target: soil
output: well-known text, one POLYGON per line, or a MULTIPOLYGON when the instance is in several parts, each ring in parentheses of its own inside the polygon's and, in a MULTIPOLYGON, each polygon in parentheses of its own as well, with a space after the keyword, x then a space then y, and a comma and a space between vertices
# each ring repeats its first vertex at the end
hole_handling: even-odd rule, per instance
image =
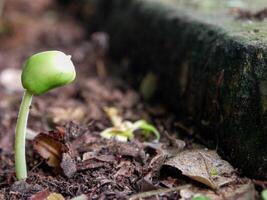
MULTIPOLYGON (((54 90, 44 95, 35 97, 31 108, 28 126, 33 133, 41 133, 37 137, 46 137, 65 148, 60 154, 60 167, 50 167, 44 158, 40 156, 36 150, 36 140, 27 140, 27 151, 28 177, 26 181, 17 182, 15 177, 13 143, 16 120, 23 91, 17 85, 13 80, 8 85, 2 82, 0 94, 0 199, 41 199, 33 195, 37 193, 43 195, 48 191, 58 193, 69 199, 84 194, 90 199, 124 199, 139 192, 176 185, 181 185, 192 182, 186 178, 176 179, 160 174, 160 167, 164 159, 155 162, 156 148, 151 147, 152 136, 148 140, 139 135, 133 140, 129 142, 120 142, 113 140, 102 139, 98 134, 104 129, 110 127, 111 123, 103 109, 108 106, 117 108, 123 119, 134 121, 141 119, 145 119, 155 125, 162 135, 161 144, 166 147, 174 146, 179 149, 186 144, 186 148, 191 148, 193 144, 191 139, 192 129, 177 122, 176 118, 161 105, 144 103, 137 92, 120 80, 110 76, 111 71, 108 66, 112 65, 105 56, 108 46, 108 36, 104 33, 96 33, 89 37, 86 31, 80 23, 52 0, 13 0, 6 2, 1 18, 0 37, 0 68, 1 72, 7 69, 21 69, 24 60, 34 53, 45 50, 57 49, 71 55, 77 71, 77 77, 74 83, 65 87, 54 90), (177 139, 179 134, 188 135, 184 141, 177 139), (151 181, 144 181, 143 177, 149 177, 151 181)), ((176 190, 156 196, 160 199, 178 199, 179 195, 176 190)))

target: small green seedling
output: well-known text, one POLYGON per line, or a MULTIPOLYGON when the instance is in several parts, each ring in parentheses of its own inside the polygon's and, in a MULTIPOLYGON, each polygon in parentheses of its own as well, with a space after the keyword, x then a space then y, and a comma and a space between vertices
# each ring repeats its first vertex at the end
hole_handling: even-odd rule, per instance
POLYGON ((192 200, 209 200, 211 199, 201 194, 197 194, 193 196, 195 197, 192 198, 192 200))
POLYGON ((121 116, 118 115, 118 111, 116 108, 110 107, 112 108, 106 108, 104 109, 110 119, 112 123, 113 127, 108 128, 101 132, 100 135, 104 138, 108 139, 115 138, 116 140, 126 142, 124 141, 130 140, 134 138, 134 132, 137 130, 142 130, 142 132, 147 138, 150 133, 154 133, 156 140, 154 141, 158 142, 160 138, 160 135, 158 131, 155 127, 144 120, 139 120, 135 122, 125 121, 122 120, 121 116))
POLYGON ((263 200, 267 200, 267 189, 266 189, 262 191, 261 195, 263 200))
POLYGON ((33 95, 39 95, 43 94, 52 89, 58 87, 71 83, 75 78, 76 74, 74 66, 71 60, 71 56, 68 56, 63 53, 59 51, 47 51, 39 53, 32 56, 25 62, 21 77, 22 84, 25 90, 23 98, 21 104, 17 121, 16 129, 15 148, 15 164, 16 176, 18 180, 22 180, 27 178, 27 171, 25 151, 25 144, 26 130, 29 111, 33 95))

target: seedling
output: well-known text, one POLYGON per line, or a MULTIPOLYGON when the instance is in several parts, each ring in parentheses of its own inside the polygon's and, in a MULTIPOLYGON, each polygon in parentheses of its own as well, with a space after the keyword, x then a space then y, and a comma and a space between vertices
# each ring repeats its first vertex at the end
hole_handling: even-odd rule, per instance
POLYGON ((209 200, 211 199, 201 194, 197 194, 193 196, 195 197, 192 198, 192 200, 209 200))
POLYGON ((267 200, 267 189, 266 189, 262 191, 261 195, 263 200, 267 200))
POLYGON ((47 51, 39 53, 32 56, 25 62, 21 77, 21 81, 23 86, 25 90, 23 98, 21 104, 18 116, 16 128, 15 149, 15 164, 16 176, 18 180, 22 180, 27 178, 27 171, 25 149, 25 144, 26 130, 29 111, 33 95, 39 95, 43 94, 52 89, 58 87, 63 86, 72 82, 75 78, 76 74, 74 66, 71 60, 71 56, 68 56, 63 53, 59 51, 47 51))
POLYGON ((108 128, 101 132, 100 135, 104 138, 109 139, 114 138, 119 141, 124 141, 130 140, 134 138, 134 132, 137 130, 142 130, 142 132, 147 138, 150 133, 154 133, 156 140, 154 141, 158 142, 160 138, 160 135, 158 131, 155 127, 144 120, 139 120, 133 123, 134 122, 128 121, 123 121, 123 120, 120 115, 119 117, 118 111, 116 108, 110 107, 112 108, 106 108, 104 109, 110 119, 112 123, 113 127, 108 128))

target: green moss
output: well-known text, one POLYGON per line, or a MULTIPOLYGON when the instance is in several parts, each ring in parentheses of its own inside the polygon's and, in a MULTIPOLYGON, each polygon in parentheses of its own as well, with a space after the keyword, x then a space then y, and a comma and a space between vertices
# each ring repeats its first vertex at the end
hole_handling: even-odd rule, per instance
MULTIPOLYGON (((187 10, 186 14, 192 18, 216 26, 221 27, 229 36, 242 38, 245 42, 252 43, 263 43, 267 42, 267 27, 265 21, 247 20, 243 20, 237 19, 237 15, 231 14, 231 9, 236 4, 230 3, 238 0, 225 1, 217 0, 167 0, 142 0, 149 3, 153 1, 153 10, 158 7, 161 12, 164 10, 163 7, 169 6, 168 13, 171 9, 171 12, 170 16, 180 16, 185 14, 184 10, 187 10)), ((253 1, 253 3, 249 0, 239 0, 240 3, 236 3, 237 8, 239 4, 240 9, 248 10, 252 12, 256 12, 260 10, 266 6, 266 1, 260 0, 253 1)), ((148 7, 151 9, 151 6, 148 7)))

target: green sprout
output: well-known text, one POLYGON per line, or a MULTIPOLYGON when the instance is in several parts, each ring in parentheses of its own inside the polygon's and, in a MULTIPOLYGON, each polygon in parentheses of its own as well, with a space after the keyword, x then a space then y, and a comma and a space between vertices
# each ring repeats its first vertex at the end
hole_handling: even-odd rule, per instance
POLYGON ((150 133, 154 133, 154 134, 156 138, 156 142, 158 142, 160 138, 160 135, 158 131, 155 127, 144 120, 139 120, 133 123, 134 122, 128 121, 123 121, 121 117, 120 115, 119 117, 118 111, 116 108, 110 107, 112 108, 105 108, 104 110, 110 119, 112 123, 113 127, 108 128, 101 132, 100 135, 104 138, 109 139, 114 138, 119 141, 125 141, 130 140, 134 138, 134 132, 137 130, 142 130, 143 136, 148 137, 150 133))
POLYGON ((209 200, 211 199, 201 194, 197 194, 193 196, 192 200, 209 200))
POLYGON ((31 103, 33 95, 39 95, 43 94, 52 89, 58 87, 71 83, 75 78, 76 74, 74 66, 71 60, 71 56, 68 56, 63 53, 59 51, 47 51, 39 53, 32 56, 25 62, 21 77, 22 84, 25 90, 23 98, 21 104, 18 116, 16 128, 15 149, 15 164, 16 176, 18 180, 22 180, 27 178, 27 171, 25 149, 25 142, 27 122, 31 103))
POLYGON ((267 189, 266 189, 262 191, 261 195, 263 200, 267 200, 267 189))

